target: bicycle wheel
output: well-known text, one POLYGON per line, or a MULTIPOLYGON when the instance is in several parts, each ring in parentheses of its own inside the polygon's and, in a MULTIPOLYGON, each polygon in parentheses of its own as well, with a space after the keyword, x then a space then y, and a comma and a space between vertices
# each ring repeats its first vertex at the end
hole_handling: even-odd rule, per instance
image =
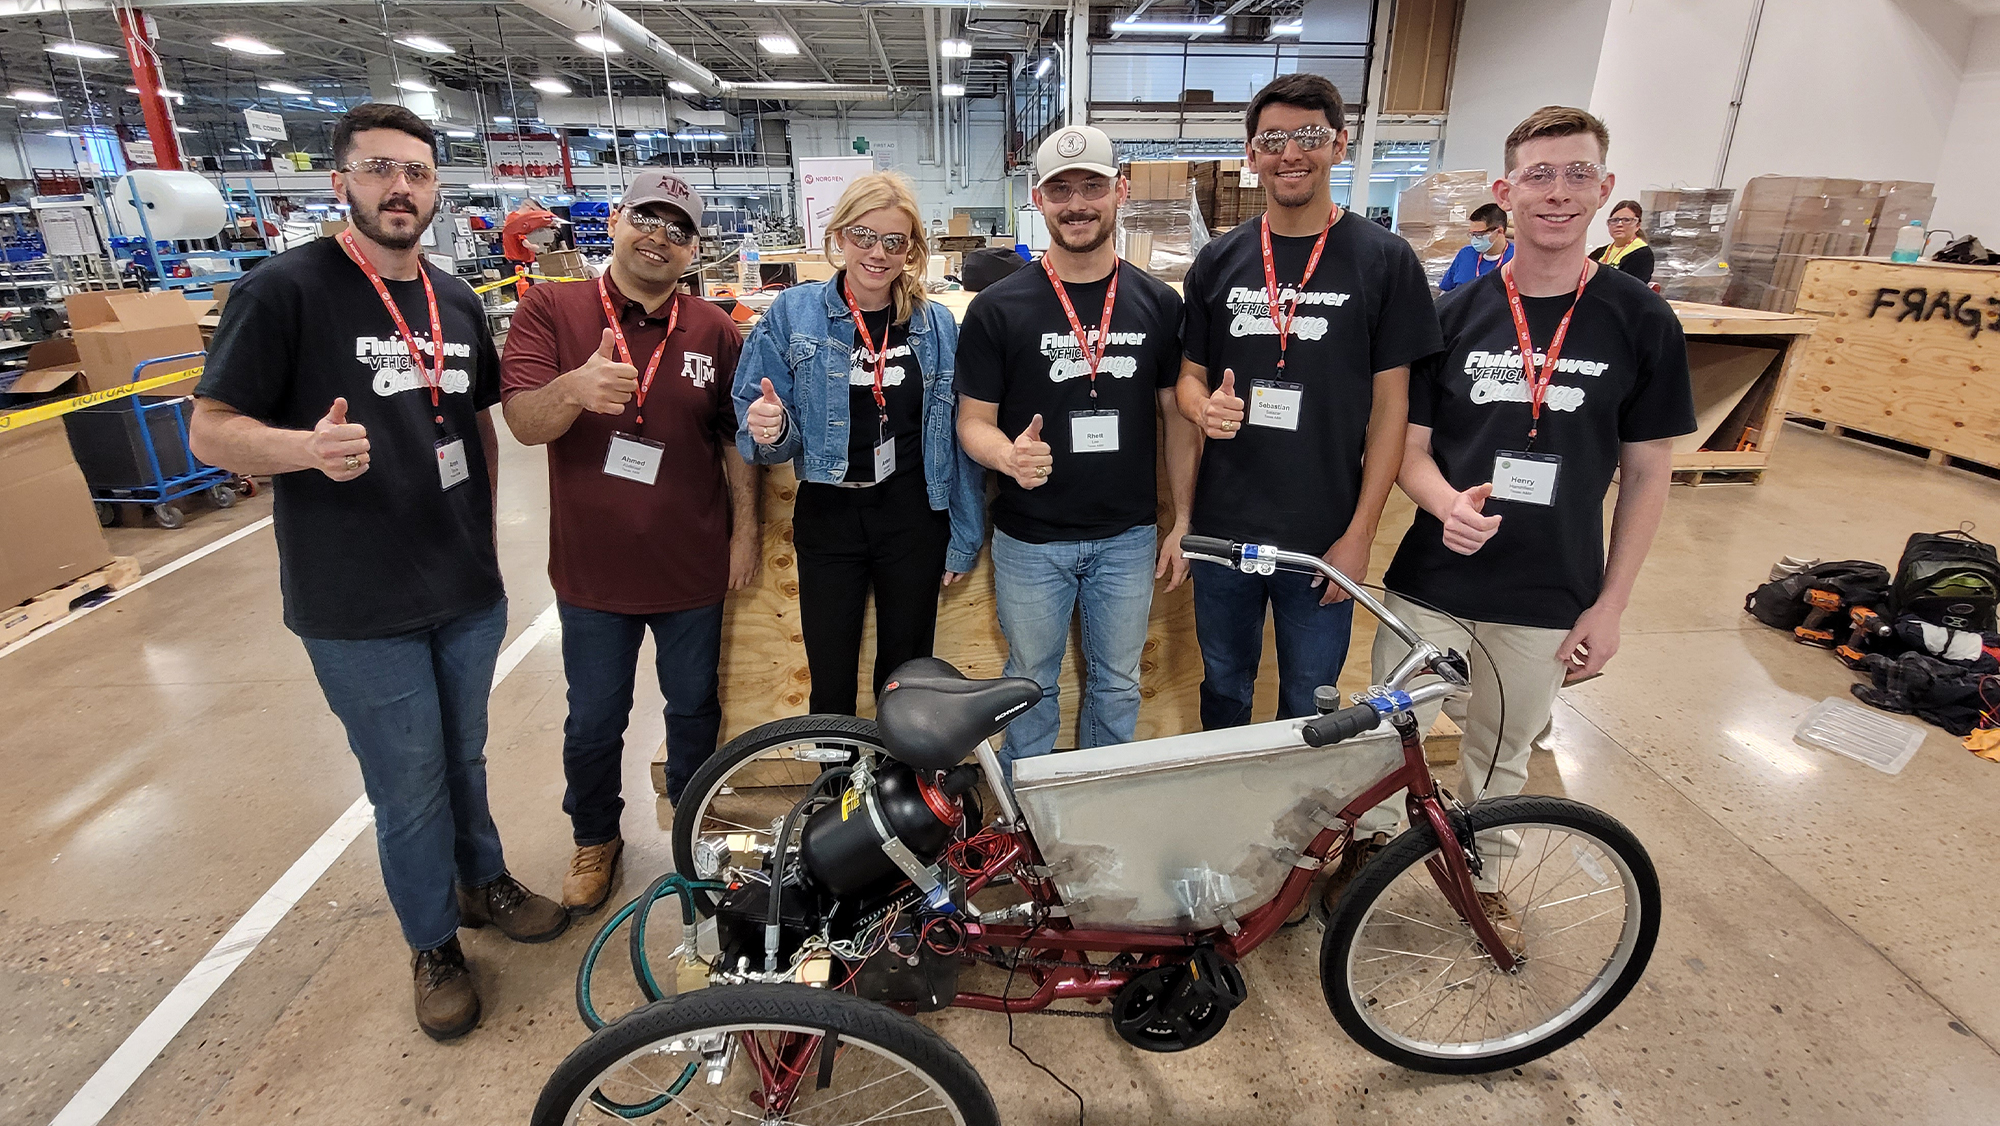
POLYGON ((601 1029, 571 1052, 548 1080, 534 1110, 531 1126, 553 1126, 621 1120, 667 1123, 777 1122, 795 1126, 834 1126, 893 1120, 899 1126, 1000 1126, 993 1099, 975 1070, 949 1042, 912 1018, 850 995, 793 984, 749 984, 701 991, 649 1005, 601 1029))
POLYGON ((1496 1071, 1541 1057, 1587 1033, 1622 1001, 1644 971, 1658 936, 1660 904, 1659 882, 1647 853, 1630 831, 1601 810, 1561 798, 1517 794, 1476 803, 1465 812, 1487 875, 1496 879, 1510 915, 1498 924, 1504 938, 1521 952, 1514 972, 1502 972, 1442 893, 1433 870, 1443 872, 1435 834, 1427 823, 1403 833, 1362 870, 1337 906, 1321 947, 1321 977, 1328 1004, 1344 1029, 1371 1053, 1410 1069, 1449 1074, 1496 1071))
MULTIPOLYGON (((811 715, 773 721, 747 731, 716 752, 689 780, 674 811, 673 854, 677 872, 690 879, 714 878, 727 836, 749 834, 757 847, 771 847, 777 832, 777 824, 805 795, 825 767, 847 761, 861 749, 881 750, 883 746, 875 721, 851 716, 811 715)), ((707 893, 695 892, 696 903, 705 914, 712 913, 715 899, 707 893)), ((756 859, 745 855, 737 861, 755 867, 756 859)))

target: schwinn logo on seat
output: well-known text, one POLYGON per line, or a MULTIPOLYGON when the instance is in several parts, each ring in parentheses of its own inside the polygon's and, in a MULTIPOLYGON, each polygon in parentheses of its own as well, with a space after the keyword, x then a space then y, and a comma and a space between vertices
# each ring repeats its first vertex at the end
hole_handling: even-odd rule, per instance
POLYGON ((1037 701, 1029 701, 1010 708, 995 716, 993 723, 1003 723, 1031 707, 1037 701))

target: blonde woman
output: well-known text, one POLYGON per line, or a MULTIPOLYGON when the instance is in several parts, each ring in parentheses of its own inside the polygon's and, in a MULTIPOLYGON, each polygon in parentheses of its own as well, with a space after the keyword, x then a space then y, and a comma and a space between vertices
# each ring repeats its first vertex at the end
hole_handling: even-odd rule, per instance
POLYGON ((872 682, 878 696, 890 672, 905 660, 932 654, 939 589, 972 569, 984 534, 983 476, 957 445, 953 370, 958 328, 949 311, 926 299, 921 275, 929 254, 913 190, 902 176, 880 171, 851 182, 833 209, 825 251, 842 268, 827 282, 801 284, 782 293, 752 331, 732 383, 742 454, 755 463, 793 462, 800 485, 793 512, 803 638, 812 679, 810 708, 813 713, 855 714, 864 606, 871 589, 875 595, 877 636, 872 682))

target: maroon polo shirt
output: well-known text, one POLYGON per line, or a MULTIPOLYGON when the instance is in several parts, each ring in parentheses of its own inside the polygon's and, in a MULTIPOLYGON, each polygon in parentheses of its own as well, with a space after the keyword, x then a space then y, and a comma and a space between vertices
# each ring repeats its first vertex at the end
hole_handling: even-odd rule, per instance
MULTIPOLYGON (((625 299, 608 276, 603 279, 642 382, 653 352, 667 338, 666 349, 645 401, 642 427, 636 399, 618 416, 584 412, 548 448, 551 503, 550 579, 559 599, 575 606, 622 614, 662 613, 715 604, 727 594, 731 507, 721 459, 734 445, 736 426, 729 390, 743 340, 732 320, 712 304, 683 292, 650 317, 638 303, 625 299), (637 435, 665 445, 660 473, 652 486, 605 474, 604 465, 613 432, 637 435), (676 302, 680 312, 671 339, 666 337, 670 310, 676 302)), ((503 402, 582 366, 597 349, 607 324, 596 281, 537 283, 520 302, 507 337, 501 364, 503 402)))

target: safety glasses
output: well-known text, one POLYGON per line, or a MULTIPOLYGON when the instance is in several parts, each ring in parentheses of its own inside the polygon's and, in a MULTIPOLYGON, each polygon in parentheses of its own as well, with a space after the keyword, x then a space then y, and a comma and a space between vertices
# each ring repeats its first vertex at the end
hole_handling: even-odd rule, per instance
POLYGON ((1251 138, 1252 145, 1260 151, 1271 154, 1282 154, 1290 141, 1297 143, 1301 151, 1310 152, 1324 147, 1334 139, 1335 131, 1325 126, 1308 125, 1292 130, 1270 129, 1259 132, 1251 138))
POLYGON ((865 226, 855 225, 843 229, 842 233, 845 239, 857 249, 864 251, 872 250, 879 244, 891 255, 901 255, 911 246, 911 237, 900 233, 881 234, 865 226))

